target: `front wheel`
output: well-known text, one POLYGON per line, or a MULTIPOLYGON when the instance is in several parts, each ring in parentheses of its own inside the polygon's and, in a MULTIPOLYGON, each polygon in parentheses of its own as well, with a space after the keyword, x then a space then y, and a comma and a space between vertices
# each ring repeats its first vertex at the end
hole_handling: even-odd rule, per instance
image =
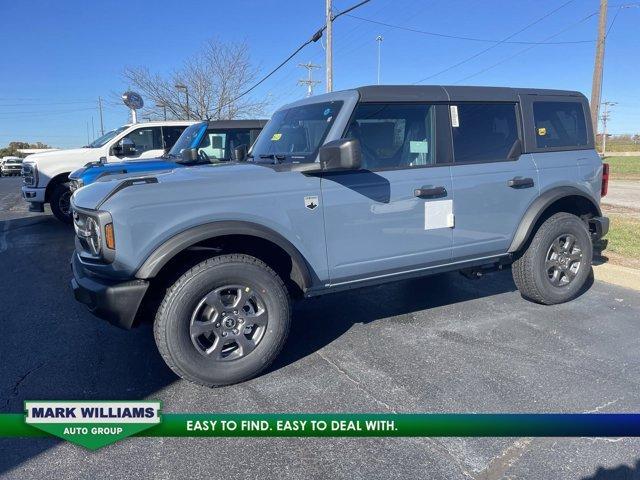
POLYGON ((61 183, 54 188, 50 198, 50 204, 52 212, 57 219, 64 223, 71 224, 72 222, 72 216, 70 200, 72 194, 67 183, 61 183))
POLYGON ((522 296, 535 302, 548 305, 566 302, 576 297, 581 291, 590 275, 593 252, 593 247, 587 225, 577 216, 563 212, 550 216, 538 229, 528 247, 512 265, 513 278, 522 296))
POLYGON ((243 381, 255 376, 271 364, 282 348, 287 337, 291 320, 290 301, 286 287, 278 275, 262 261, 247 255, 231 254, 210 258, 197 265, 180 277, 168 291, 157 313, 154 325, 154 334, 158 348, 167 365, 179 376, 195 383, 211 387, 227 385, 243 381))

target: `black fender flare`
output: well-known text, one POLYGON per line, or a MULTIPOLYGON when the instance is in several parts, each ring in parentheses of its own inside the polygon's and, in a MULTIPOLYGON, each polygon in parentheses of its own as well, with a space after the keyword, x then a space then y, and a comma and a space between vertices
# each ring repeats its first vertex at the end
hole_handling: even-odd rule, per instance
POLYGON ((565 197, 576 196, 582 197, 590 202, 595 212, 597 212, 597 216, 601 216, 601 210, 597 201, 586 192, 575 187, 565 186, 550 189, 540 195, 528 208, 520 222, 508 251, 509 253, 513 253, 517 251, 526 243, 530 236, 536 223, 545 210, 555 202, 565 197))
POLYGON ((189 228, 175 235, 164 242, 153 251, 136 272, 135 277, 139 279, 147 279, 155 277, 165 264, 176 255, 189 247, 206 240, 228 235, 242 235, 251 236, 267 240, 278 246, 288 254, 292 260, 292 276, 299 278, 301 290, 305 291, 313 285, 317 277, 302 255, 296 247, 280 234, 262 225, 244 221, 218 221, 189 228))

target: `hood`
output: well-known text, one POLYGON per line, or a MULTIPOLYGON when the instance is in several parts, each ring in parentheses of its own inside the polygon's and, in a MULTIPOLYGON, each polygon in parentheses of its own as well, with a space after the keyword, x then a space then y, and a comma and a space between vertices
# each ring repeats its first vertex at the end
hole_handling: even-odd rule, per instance
POLYGON ((39 164, 56 162, 62 159, 69 159, 84 158, 94 156, 99 156, 101 151, 100 149, 83 148, 78 148, 79 149, 58 150, 33 154, 26 157, 25 161, 39 164))
POLYGON ((81 208, 92 209, 97 208, 107 201, 119 197, 125 192, 129 194, 135 190, 139 193, 148 192, 153 188, 155 193, 162 195, 156 189, 167 189, 184 191, 185 196, 193 193, 196 186, 200 187, 204 185, 209 188, 216 183, 224 185, 245 183, 250 177, 252 183, 259 182, 262 178, 271 177, 278 174, 274 169, 264 166, 251 163, 220 163, 215 164, 186 167, 146 172, 134 172, 123 174, 108 175, 100 178, 93 183, 78 190, 73 194, 73 204, 81 208), (139 178, 140 182, 130 185, 126 183, 139 178))
POLYGON ((98 161, 88 163, 82 167, 72 172, 69 176, 70 179, 78 179, 84 176, 92 181, 106 173, 113 172, 117 173, 120 172, 124 173, 133 172, 143 172, 148 169, 153 170, 174 168, 176 164, 168 159, 162 158, 153 158, 151 159, 135 159, 119 162, 114 162, 102 163, 98 161))

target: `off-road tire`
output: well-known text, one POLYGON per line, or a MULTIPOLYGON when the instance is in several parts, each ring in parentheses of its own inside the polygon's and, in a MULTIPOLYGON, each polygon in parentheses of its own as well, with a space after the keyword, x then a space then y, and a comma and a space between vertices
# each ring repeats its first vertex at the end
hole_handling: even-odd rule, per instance
POLYGON ((285 343, 291 323, 291 302, 286 288, 280 277, 268 266, 257 258, 242 254, 228 254, 210 258, 196 265, 181 276, 168 290, 156 314, 154 325, 154 335, 159 352, 169 367, 180 377, 202 386, 215 387, 233 384, 252 378, 269 366, 278 355, 285 343), (201 298, 213 290, 227 284, 247 285, 262 296, 268 313, 268 323, 262 338, 253 351, 242 357, 231 361, 223 362, 212 360, 201 354, 192 343, 189 330, 192 313, 201 298))
POLYGON ((591 273, 593 250, 591 239, 587 226, 579 217, 565 212, 561 212, 551 216, 541 224, 527 248, 520 255, 512 265, 512 271, 514 282, 523 297, 534 302, 547 305, 563 303, 571 300, 577 296, 582 290, 591 273), (545 266, 547 254, 554 240, 564 234, 570 234, 574 236, 578 245, 582 252, 581 262, 575 277, 567 286, 554 286, 549 280, 545 266))
POLYGON ((56 218, 62 222, 67 224, 71 224, 73 220, 72 213, 65 214, 60 208, 60 200, 62 196, 66 195, 70 195, 69 183, 62 183, 55 186, 49 200, 52 212, 56 218))

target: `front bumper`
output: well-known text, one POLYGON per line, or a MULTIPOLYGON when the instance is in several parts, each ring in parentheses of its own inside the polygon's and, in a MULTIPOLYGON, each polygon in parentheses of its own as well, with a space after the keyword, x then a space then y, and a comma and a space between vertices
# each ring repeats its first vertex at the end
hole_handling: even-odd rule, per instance
POLYGON ((37 188, 33 187, 23 186, 21 189, 23 198, 28 202, 37 203, 45 203, 45 196, 46 188, 37 188))
POLYGON ((74 253, 71 262, 74 277, 71 281, 71 286, 76 300, 86 305, 94 315, 122 328, 131 329, 142 300, 149 286, 149 282, 142 280, 133 280, 122 282, 115 281, 95 276, 87 272, 75 252, 74 253))

